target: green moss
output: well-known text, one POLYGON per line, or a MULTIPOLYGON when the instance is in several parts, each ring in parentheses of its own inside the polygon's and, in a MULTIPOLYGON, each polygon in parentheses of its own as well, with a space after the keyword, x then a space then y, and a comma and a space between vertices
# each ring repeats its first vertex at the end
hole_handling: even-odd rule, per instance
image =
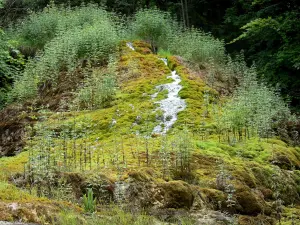
POLYGON ((0 158, 0 181, 3 180, 5 181, 13 175, 17 173, 23 173, 24 171, 24 165, 27 163, 28 159, 28 152, 25 151, 16 156, 12 157, 6 157, 0 158))
POLYGON ((245 214, 248 215, 256 215, 262 212, 263 211, 263 207, 259 200, 250 192, 248 191, 244 191, 236 194, 236 197, 238 202, 241 206, 242 208, 240 211, 245 214))
POLYGON ((185 124, 192 130, 196 132, 198 127, 199 127, 204 123, 210 124, 212 122, 210 117, 211 115, 210 110, 206 113, 207 109, 211 109, 210 105, 205 106, 204 101, 204 93, 208 93, 210 97, 210 103, 214 102, 218 95, 217 91, 207 86, 201 78, 185 67, 180 63, 178 58, 172 56, 168 58, 168 65, 171 70, 175 70, 180 75, 182 80, 180 84, 181 84, 183 88, 179 93, 180 97, 186 100, 187 108, 183 112, 179 113, 178 118, 177 124, 185 124))
POLYGON ((160 185, 162 188, 164 193, 164 197, 166 202, 165 208, 185 208, 189 209, 192 205, 193 201, 193 196, 192 191, 189 185, 186 183, 182 181, 171 181, 169 182, 163 183, 160 185))
POLYGON ((201 188, 200 191, 204 199, 207 204, 211 205, 211 207, 215 210, 219 210, 223 207, 222 206, 226 200, 226 198, 225 194, 221 191, 215 189, 201 188))
POLYGON ((0 182, 0 201, 18 201, 31 200, 35 200, 36 198, 28 193, 24 191, 19 189, 13 185, 4 182, 0 182))

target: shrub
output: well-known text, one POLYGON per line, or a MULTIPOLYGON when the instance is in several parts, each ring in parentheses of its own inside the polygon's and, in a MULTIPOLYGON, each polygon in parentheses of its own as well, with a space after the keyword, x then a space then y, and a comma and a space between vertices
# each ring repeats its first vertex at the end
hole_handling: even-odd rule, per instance
POLYGON ((89 5, 72 9, 68 8, 52 6, 46 8, 41 12, 33 12, 23 21, 16 26, 16 35, 19 37, 21 45, 26 45, 37 48, 42 49, 47 42, 67 31, 75 28, 79 28, 87 26, 92 26, 102 22, 103 21, 107 21, 109 17, 111 17, 109 13, 95 5, 89 5))
POLYGON ((225 129, 230 131, 237 135, 241 139, 243 135, 246 137, 254 136, 267 137, 272 133, 273 129, 284 120, 293 118, 286 103, 282 99, 274 88, 268 87, 263 83, 258 82, 256 76, 256 72, 254 67, 244 70, 242 80, 240 84, 236 89, 231 100, 226 103, 223 109, 223 116, 222 122, 225 129))
POLYGON ((135 36, 147 41, 152 45, 152 49, 162 48, 168 50, 173 54, 177 54, 194 63, 201 64, 209 62, 209 59, 213 59, 216 63, 224 63, 225 57, 225 51, 224 42, 214 38, 209 34, 207 34, 197 29, 191 29, 183 30, 181 25, 167 13, 154 9, 144 9, 137 12, 134 17, 134 21, 132 22, 131 27, 135 36))
MULTIPOLYGON (((20 76, 14 84, 14 87, 8 98, 11 102, 15 100, 20 101, 33 97, 37 94, 38 86, 46 81, 50 81, 54 87, 60 73, 62 71, 71 77, 77 67, 80 66, 79 61, 85 59, 90 59, 97 63, 104 64, 108 61, 109 55, 115 52, 119 39, 117 28, 117 25, 111 20, 107 14, 101 15, 101 10, 97 11, 101 16, 97 18, 92 15, 90 19, 86 19, 87 24, 83 26, 78 26, 60 33, 45 45, 44 52, 28 63, 22 76, 20 76)), ((83 8, 78 11, 83 14, 79 21, 83 22, 84 15, 88 15, 88 10, 91 8, 83 8)), ((71 26, 73 25, 66 22, 59 26, 71 26)))
POLYGON ((183 32, 176 32, 168 43, 168 48, 173 54, 177 54, 194 63, 202 65, 209 62, 210 59, 217 63, 223 63, 225 58, 225 50, 224 43, 214 38, 210 35, 203 32, 197 29, 190 29, 183 32))
POLYGON ((168 38, 172 36, 173 30, 173 26, 174 24, 170 14, 156 9, 144 9, 137 12, 134 16, 134 20, 131 25, 131 29, 132 29, 135 36, 149 42, 152 46, 152 50, 156 50, 158 46, 159 47, 163 47, 167 44, 168 38))
POLYGON ((7 98, 7 93, 13 80, 23 66, 24 62, 22 57, 18 51, 13 48, 13 46, 8 39, 7 35, 0 29, 0 109, 5 105, 7 98), (10 51, 14 53, 14 58, 10 53, 10 51))
POLYGON ((85 78, 83 86, 80 90, 75 93, 76 96, 74 102, 76 107, 80 109, 96 109, 102 107, 112 99, 115 93, 116 81, 115 69, 110 64, 108 70, 102 69, 103 70, 97 69, 92 70, 92 73, 85 78))

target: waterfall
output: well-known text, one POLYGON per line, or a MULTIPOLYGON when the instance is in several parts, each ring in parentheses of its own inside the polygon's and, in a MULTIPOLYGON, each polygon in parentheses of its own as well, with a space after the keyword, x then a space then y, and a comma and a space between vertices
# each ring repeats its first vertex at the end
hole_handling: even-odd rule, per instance
MULTIPOLYGON (((173 82, 156 86, 157 91, 156 93, 152 95, 152 99, 155 99, 160 91, 162 91, 167 90, 168 92, 167 98, 160 101, 156 101, 155 103, 159 105, 158 109, 161 109, 163 112, 163 120, 160 124, 155 127, 152 133, 161 134, 166 134, 166 133, 173 125, 177 120, 177 114, 182 111, 186 108, 186 104, 185 100, 181 99, 179 95, 178 96, 179 92, 182 88, 180 84, 181 80, 181 77, 175 72, 177 71, 172 71, 171 75, 167 77, 173 79, 173 82)), ((162 59, 167 66, 167 59, 162 59)))
POLYGON ((133 44, 132 42, 127 42, 126 45, 127 47, 134 51, 135 51, 135 47, 134 49, 133 44))

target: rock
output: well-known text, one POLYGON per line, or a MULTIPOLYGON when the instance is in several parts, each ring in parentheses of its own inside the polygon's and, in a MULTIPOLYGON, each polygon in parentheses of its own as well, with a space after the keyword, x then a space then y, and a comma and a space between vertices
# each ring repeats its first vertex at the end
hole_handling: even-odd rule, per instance
POLYGON ((220 210, 224 208, 224 205, 226 198, 225 194, 221 191, 215 189, 211 189, 203 188, 204 189, 200 189, 200 190, 203 195, 204 200, 208 206, 212 209, 216 210, 220 210))
MULTIPOLYGON (((47 223, 48 224, 53 222, 56 217, 62 210, 67 208, 71 210, 76 210, 77 212, 81 211, 80 209, 67 203, 60 202, 40 201, 33 201, 31 202, 14 202, 8 203, 4 202, 0 202, 0 221, 18 221, 18 223, 12 223, 15 224, 39 224, 43 223, 43 224, 47 223)), ((5 224, 6 223, 0 222, 1 223, 5 224)))
POLYGON ((205 209, 192 213, 192 216, 195 218, 196 222, 195 224, 200 225, 204 224, 207 225, 226 225, 233 224, 234 220, 234 218, 229 215, 226 214, 218 211, 215 211, 207 209, 205 209))
POLYGON ((257 215, 263 211, 263 207, 261 203, 258 199, 252 192, 248 191, 244 191, 236 194, 236 197, 239 204, 241 206, 240 213, 248 215, 257 215))
POLYGON ((192 206, 194 198, 192 191, 189 185, 186 183, 182 181, 172 181, 164 183, 163 183, 159 186, 161 187, 164 194, 165 207, 168 208, 176 208, 174 209, 180 208, 184 208, 188 209, 192 206))
POLYGON ((181 209, 174 209, 168 208, 170 209, 154 209, 149 211, 149 214, 156 217, 161 221, 174 224, 181 224, 181 219, 185 217, 190 217, 190 215, 187 210, 181 209))
POLYGON ((25 126, 33 123, 33 120, 26 111, 25 109, 11 106, 7 108, 0 111, 0 157, 7 156, 13 156, 22 151, 24 144, 25 126))
POLYGON ((274 225, 276 224, 276 220, 267 216, 261 215, 255 216, 257 217, 253 217, 242 215, 238 217, 238 224, 241 225, 255 225, 259 224, 270 225, 274 225))

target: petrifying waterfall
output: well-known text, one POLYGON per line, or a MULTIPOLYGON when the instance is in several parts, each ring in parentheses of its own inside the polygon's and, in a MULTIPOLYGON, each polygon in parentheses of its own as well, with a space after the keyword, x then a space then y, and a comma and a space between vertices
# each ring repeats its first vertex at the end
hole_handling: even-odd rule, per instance
POLYGON ((131 42, 127 42, 126 44, 128 48, 129 48, 134 51, 136 49, 133 47, 133 43, 131 42))
MULTIPOLYGON (((163 120, 153 129, 152 133, 157 134, 166 134, 166 133, 173 125, 177 120, 177 114, 181 111, 183 111, 186 107, 186 105, 185 100, 181 99, 179 95, 178 96, 179 92, 182 88, 180 84, 181 80, 180 76, 175 72, 177 71, 172 71, 171 75, 167 77, 173 79, 173 82, 156 86, 156 90, 159 90, 154 94, 152 95, 152 99, 155 99, 159 93, 160 92, 165 90, 169 91, 168 92, 167 98, 159 101, 154 102, 160 106, 156 109, 159 109, 163 111, 163 120)), ((130 50, 135 50, 132 43, 131 42, 127 42, 126 44, 128 48, 132 49, 130 50)), ((161 60, 165 63, 166 67, 168 62, 166 58, 161 58, 161 60)))
MULTIPOLYGON (((168 92, 167 98, 160 101, 154 102, 158 104, 159 104, 159 108, 157 108, 163 110, 163 120, 159 125, 154 128, 153 133, 157 133, 164 134, 171 128, 176 121, 177 119, 177 114, 181 111, 183 111, 186 107, 186 105, 185 100, 181 99, 179 95, 178 96, 179 92, 182 88, 180 84, 181 80, 180 76, 175 72, 177 71, 172 71, 171 75, 167 77, 173 79, 173 82, 156 86, 156 90, 157 88, 158 92, 152 95, 152 98, 155 99, 160 91, 162 91, 167 90, 168 92)), ((167 59, 162 59, 167 66, 167 59)))

